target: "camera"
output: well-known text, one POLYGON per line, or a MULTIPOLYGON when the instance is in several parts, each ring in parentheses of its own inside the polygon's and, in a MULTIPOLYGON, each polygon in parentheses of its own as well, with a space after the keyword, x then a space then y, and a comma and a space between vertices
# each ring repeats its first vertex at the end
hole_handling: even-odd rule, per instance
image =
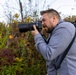
POLYGON ((34 30, 33 25, 35 25, 39 32, 40 31, 42 30, 42 21, 39 21, 37 22, 25 23, 18 24, 19 31, 22 33, 22 32, 26 32, 29 31, 34 30))

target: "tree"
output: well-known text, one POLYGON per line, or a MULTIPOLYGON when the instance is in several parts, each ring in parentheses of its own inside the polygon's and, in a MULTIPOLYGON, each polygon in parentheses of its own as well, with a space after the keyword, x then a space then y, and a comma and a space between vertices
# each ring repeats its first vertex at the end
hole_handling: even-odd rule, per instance
POLYGON ((3 10, 3 14, 4 12, 3 16, 5 19, 6 20, 11 23, 11 22, 13 18, 13 14, 17 13, 18 15, 19 13, 19 20, 24 19, 25 17, 25 19, 29 16, 38 17, 39 15, 40 8, 44 9, 45 7, 49 8, 50 5, 56 1, 54 0, 53 0, 47 5, 46 6, 47 0, 43 0, 42 3, 42 5, 40 4, 41 0, 25 0, 27 1, 23 0, 6 0, 3 6, 1 3, 0 6, 2 6, 3 10))
POLYGON ((76 21, 76 15, 71 15, 73 16, 69 16, 63 19, 66 21, 68 21, 72 22, 76 21))

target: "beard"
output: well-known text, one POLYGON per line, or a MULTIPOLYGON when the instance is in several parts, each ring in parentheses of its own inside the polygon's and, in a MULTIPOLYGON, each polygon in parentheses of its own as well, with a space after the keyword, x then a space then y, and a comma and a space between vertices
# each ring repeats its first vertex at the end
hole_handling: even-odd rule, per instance
POLYGON ((52 33, 52 32, 54 28, 53 27, 51 28, 47 28, 46 26, 45 31, 48 33, 52 33))

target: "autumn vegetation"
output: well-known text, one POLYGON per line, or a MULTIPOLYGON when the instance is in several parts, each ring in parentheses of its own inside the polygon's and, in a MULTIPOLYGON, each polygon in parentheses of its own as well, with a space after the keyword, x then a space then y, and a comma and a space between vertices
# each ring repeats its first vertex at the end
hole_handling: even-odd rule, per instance
MULTIPOLYGON (((18 23, 24 22, 23 21, 20 21, 17 20, 19 16, 17 15, 19 14, 15 14, 11 24, 10 23, 6 25, 1 22, 0 23, 0 75, 45 75, 46 73, 46 68, 45 70, 46 65, 45 67, 45 62, 43 58, 37 50, 36 51, 34 40, 32 35, 30 31, 29 31, 25 33, 20 33, 18 27, 18 23)), ((31 17, 30 16, 25 19, 24 20, 25 23, 26 21, 28 23, 32 21, 31 17)))
MULTIPOLYGON (((14 15, 14 19, 12 19, 12 23, 8 23, 7 25, 1 22, 0 23, 0 75, 46 75, 46 68, 45 61, 40 53, 36 50, 34 40, 32 35, 30 31, 29 31, 25 33, 20 33, 18 27, 18 23, 25 22, 29 23, 30 22, 34 20, 29 16, 22 21, 18 21, 19 15, 17 13, 14 15)), ((76 17, 76 16, 68 16, 70 17, 66 17, 65 20, 67 21, 71 21, 71 22, 75 21, 76 17)))

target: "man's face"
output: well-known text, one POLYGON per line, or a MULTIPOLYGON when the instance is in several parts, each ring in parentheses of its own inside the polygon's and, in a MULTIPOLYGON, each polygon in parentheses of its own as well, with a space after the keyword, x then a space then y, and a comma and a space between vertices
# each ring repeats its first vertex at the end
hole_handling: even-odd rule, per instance
POLYGON ((54 20, 52 16, 47 14, 48 13, 46 13, 42 15, 42 24, 45 29, 47 32, 51 32, 52 31, 54 27, 53 26, 53 22, 54 20))

